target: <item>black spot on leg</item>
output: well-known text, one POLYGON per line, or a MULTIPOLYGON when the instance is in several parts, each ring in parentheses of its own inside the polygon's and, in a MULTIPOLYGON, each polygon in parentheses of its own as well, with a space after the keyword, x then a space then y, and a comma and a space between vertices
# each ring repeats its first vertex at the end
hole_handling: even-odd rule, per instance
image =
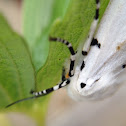
POLYGON ((49 39, 49 41, 57 41, 57 38, 53 37, 50 36, 49 39))
POLYGON ((71 53, 71 55, 75 55, 75 53, 72 47, 69 47, 69 49, 71 53))
POLYGON ((59 86, 58 90, 59 89, 62 88, 63 81, 59 86))
POLYGON ((62 75, 62 81, 65 81, 66 80, 65 73, 65 68, 63 66, 62 75))
POLYGON ((94 39, 93 37, 91 44, 91 46, 94 46, 98 44, 98 43, 97 39, 94 39))
POLYGON ((84 83, 82 83, 80 84, 81 88, 83 88, 87 85, 84 83))
POLYGON ((99 2, 99 0, 96 0, 96 4, 100 3, 99 2))
MULTIPOLYGON (((96 12, 95 15, 95 19, 96 21, 99 17, 99 7, 97 7, 96 12)), ((100 1, 98 0, 96 0, 96 2, 97 6, 98 6, 98 5, 100 1)))
POLYGON ((66 83, 67 84, 71 83, 70 82, 69 78, 66 83))
POLYGON ((91 43, 90 46, 94 46, 97 45, 99 49, 101 46, 101 45, 102 44, 98 43, 98 40, 93 38, 91 43))
POLYGON ((83 60, 80 70, 82 71, 82 70, 85 66, 85 64, 83 60))
POLYGON ((66 45, 69 45, 69 42, 66 42, 66 45))
POLYGON ((32 94, 36 91, 32 90, 31 89, 30 94, 32 94))
POLYGON ((123 70, 126 66, 126 64, 125 64, 123 65, 122 66, 123 70))
POLYGON ((48 88, 50 89, 46 89, 46 92, 47 94, 55 90, 52 89, 54 88, 48 88))
POLYGON ((87 54, 87 52, 86 51, 82 51, 82 55, 86 56, 87 54))
POLYGON ((73 71, 75 61, 72 61, 71 59, 70 67, 69 76, 72 77, 73 75, 71 73, 72 69, 73 71))
POLYGON ((95 18, 97 20, 99 16, 99 9, 100 8, 96 9, 96 13, 95 18))
POLYGON ((100 42, 99 44, 98 42, 98 48, 102 47, 101 46, 100 42))

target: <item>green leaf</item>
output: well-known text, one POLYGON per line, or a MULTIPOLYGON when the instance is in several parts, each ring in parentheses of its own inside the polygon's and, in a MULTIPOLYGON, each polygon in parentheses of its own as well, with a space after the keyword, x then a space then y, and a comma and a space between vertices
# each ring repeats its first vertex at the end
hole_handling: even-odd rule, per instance
MULTIPOLYGON (((52 28, 51 32, 51 36, 54 37, 59 37, 69 41, 70 42, 71 42, 75 50, 77 50, 78 45, 84 43, 85 40, 88 35, 88 34, 90 27, 91 24, 94 18, 95 12, 96 7, 95 0, 72 0, 71 2, 64 18, 62 21, 58 20, 55 23, 52 28)), ((52 42, 50 43, 50 47, 48 59, 46 63, 40 71, 38 72, 37 77, 37 83, 38 89, 45 89, 57 84, 60 80, 61 76, 62 68, 66 59, 70 57, 70 54, 66 46, 60 43, 52 42)), ((100 17, 101 18, 109 1, 110 0, 101 0, 100 17)))
MULTIPOLYGON (((23 42, 24 42, 18 35, 14 33, 6 23, 2 16, 0 16, 0 49, 1 47, 0 54, 0 83, 3 87, 2 89, 0 86, 0 91, 1 105, 0 103, 1 108, 7 104, 14 101, 28 96, 31 89, 34 89, 34 83, 35 85, 34 76, 34 70, 26 47, 23 42), (2 99, 2 97, 6 98, 7 100, 2 99), (4 48, 2 45, 3 43, 5 46, 4 48)), ((68 10, 63 20, 56 20, 56 21, 51 31, 51 36, 54 37, 60 37, 69 41, 73 44, 74 49, 78 49, 77 48, 80 43, 83 43, 87 36, 90 28, 91 23, 93 20, 95 12, 95 1, 93 0, 71 0, 68 10)), ((46 63, 42 69, 37 73, 37 89, 41 90, 42 89, 48 88, 54 85, 60 81, 63 64, 70 55, 68 50, 65 46, 60 43, 51 42, 50 45, 50 49, 48 59, 46 63)), ((38 99, 34 100, 34 104, 29 107, 29 109, 26 108, 26 111, 29 111, 29 115, 36 118, 38 125, 43 125, 44 121, 42 120, 43 118, 44 120, 47 109, 47 105, 49 100, 49 96, 45 96, 45 97, 38 99)), ((104 11, 107 5, 109 0, 102 0, 101 3, 101 8, 100 13, 102 18, 102 16, 104 11)), ((42 38, 41 35, 38 37, 36 37, 40 42, 42 38)), ((43 34, 47 35, 47 31, 45 27, 45 32, 44 30, 42 34, 43 34)), ((33 28, 32 25, 31 28, 33 28)))
POLYGON ((24 36, 27 41, 31 51, 32 55, 32 59, 35 66, 36 70, 39 70, 41 66, 45 63, 48 53, 49 47, 48 36, 50 28, 51 25, 54 20, 58 17, 60 17, 61 18, 64 14, 67 8, 67 6, 70 0, 36 0, 38 1, 32 0, 28 0, 24 1, 24 8, 23 31, 24 36))
POLYGON ((35 88, 35 81, 34 70, 29 53, 23 39, 18 35, 11 30, 11 28, 10 28, 2 15, 0 15, 0 100, 0 109, 3 108, 10 103, 25 97, 28 97, 29 95, 30 90, 35 88))

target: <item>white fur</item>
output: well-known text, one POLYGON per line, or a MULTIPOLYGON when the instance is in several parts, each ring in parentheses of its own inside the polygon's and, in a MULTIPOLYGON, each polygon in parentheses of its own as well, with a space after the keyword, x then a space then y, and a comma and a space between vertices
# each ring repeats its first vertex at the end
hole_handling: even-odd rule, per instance
MULTIPOLYGON (((100 50, 97 46, 92 46, 88 54, 84 60, 85 61, 85 65, 84 69, 80 72, 80 66, 77 65, 75 68, 75 72, 73 77, 71 78, 71 82, 68 87, 68 92, 71 97, 76 100, 82 100, 86 99, 97 100, 107 97, 114 93, 118 88, 119 87, 122 80, 126 80, 126 79, 123 75, 123 74, 126 70, 122 69, 122 65, 126 63, 126 0, 110 0, 110 2, 103 17, 96 34, 94 38, 96 38, 101 45, 101 46, 100 50), (80 83, 84 82, 87 85, 83 88, 80 87, 80 83)), ((88 47, 85 48, 88 49, 88 47)), ((95 29, 90 29, 93 30, 95 29)), ((85 44, 88 45, 90 44, 85 44)))

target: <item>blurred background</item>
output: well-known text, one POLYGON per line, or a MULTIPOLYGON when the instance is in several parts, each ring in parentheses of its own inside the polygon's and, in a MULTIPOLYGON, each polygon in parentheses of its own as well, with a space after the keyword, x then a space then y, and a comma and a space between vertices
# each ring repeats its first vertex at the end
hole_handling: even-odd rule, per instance
MULTIPOLYGON (((48 112, 46 116, 46 125, 49 126, 70 126, 68 125, 75 126, 122 126, 126 126, 126 85, 124 84, 112 97, 102 100, 104 101, 89 102, 91 101, 80 102, 76 102, 70 99, 67 95, 66 89, 60 89, 60 90, 53 93, 50 100, 48 108, 48 112)), ((22 0, 0 0, 0 10, 7 19, 9 23, 15 31, 22 35, 22 0)), ((1 113, 0 115, 0 126, 1 126, 5 126, 3 124, 1 125, 1 123, 4 119, 5 123, 5 125, 10 125, 6 123, 10 123, 13 126, 37 126, 35 120, 22 113, 18 113, 12 112, 9 113, 1 113)))
POLYGON ((0 0, 0 12, 4 14, 4 16, 8 19, 9 23, 13 28, 15 31, 21 34, 22 32, 22 28, 21 30, 22 26, 21 28, 22 22, 21 24, 22 20, 22 0, 0 0))

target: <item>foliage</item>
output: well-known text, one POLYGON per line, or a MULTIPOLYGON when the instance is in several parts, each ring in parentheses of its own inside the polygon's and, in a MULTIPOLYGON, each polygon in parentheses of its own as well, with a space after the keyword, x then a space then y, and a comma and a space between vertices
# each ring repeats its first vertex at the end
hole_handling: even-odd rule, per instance
MULTIPOLYGON (((54 42, 48 43, 49 32, 52 37, 60 37, 67 40, 72 43, 75 50, 80 45, 78 44, 84 43, 89 31, 91 23, 93 20, 95 12, 95 0, 70 0, 70 4, 68 0, 60 1, 62 0, 47 0, 46 2, 43 0, 33 1, 35 0, 30 0, 24 1, 24 19, 23 32, 25 40, 14 32, 7 23, 2 15, 0 15, 0 94, 1 102, 0 107, 1 109, 8 104, 14 101, 30 96, 29 92, 32 89, 38 90, 48 88, 60 82, 61 74, 63 65, 66 60, 70 55, 68 50, 65 46, 60 43, 56 43, 54 42), (57 19, 53 25, 50 32, 50 27, 53 21, 59 17, 62 19, 57 19), (65 15, 66 8, 68 10, 65 15), (43 63, 45 65, 42 67, 43 63), (69 7, 67 6, 69 3, 69 7)), ((24 112, 28 114, 32 117, 36 119, 38 125, 44 125, 44 121, 47 108, 47 105, 49 100, 49 96, 45 96, 45 97, 25 102, 15 105, 5 111, 19 111, 24 112)), ((101 18, 107 5, 110 0, 101 0, 100 18, 101 18)))

